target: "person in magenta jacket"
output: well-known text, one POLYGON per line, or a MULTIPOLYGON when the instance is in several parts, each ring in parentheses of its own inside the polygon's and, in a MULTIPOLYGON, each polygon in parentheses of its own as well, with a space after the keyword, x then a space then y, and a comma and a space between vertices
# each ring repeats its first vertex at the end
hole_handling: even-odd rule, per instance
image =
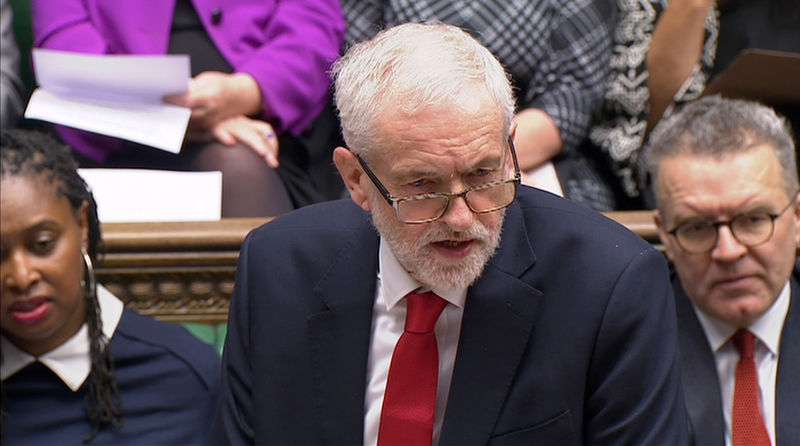
MULTIPOLYGON (((338 0, 165 0, 105 2, 101 0, 31 0, 35 47, 98 54, 149 54, 188 53, 192 59, 193 78, 187 93, 166 100, 192 108, 186 146, 192 143, 214 141, 229 150, 217 150, 213 156, 197 155, 197 149, 181 151, 195 154, 192 162, 184 160, 171 167, 165 154, 136 150, 132 156, 132 143, 62 127, 57 128, 61 137, 89 160, 102 164, 123 165, 149 157, 157 160, 147 164, 193 170, 206 170, 196 160, 219 159, 219 152, 229 157, 230 146, 249 147, 250 157, 257 156, 271 169, 287 163, 303 170, 308 156, 281 152, 297 150, 298 140, 329 102, 329 67, 339 56, 344 40, 344 21, 338 0)), ((295 206, 315 201, 310 191, 295 193, 292 184, 285 184, 295 206)), ((282 180, 306 181, 297 171, 283 174, 279 168, 282 180)), ((223 202, 226 198, 225 165, 223 169, 223 202)), ((253 162, 239 162, 237 166, 245 170, 253 162)), ((250 183, 250 191, 259 186, 250 183)))

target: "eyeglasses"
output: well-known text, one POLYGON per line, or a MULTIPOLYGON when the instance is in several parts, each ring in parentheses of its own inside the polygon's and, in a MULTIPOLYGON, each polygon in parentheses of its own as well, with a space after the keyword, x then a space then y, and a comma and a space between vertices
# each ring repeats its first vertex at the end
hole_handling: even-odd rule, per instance
POLYGON ((471 211, 480 214, 496 211, 506 207, 514 201, 521 177, 518 161, 513 142, 509 136, 508 143, 514 164, 515 172, 513 179, 494 181, 470 188, 459 193, 450 193, 436 192, 397 198, 393 197, 362 158, 356 154, 358 161, 368 176, 386 200, 395 210, 397 217, 401 222, 409 224, 419 224, 434 221, 442 217, 447 210, 451 201, 457 198, 463 198, 471 211))
POLYGON ((680 224, 667 233, 674 235, 680 247, 691 253, 698 254, 704 254, 710 252, 717 244, 720 226, 728 226, 734 237, 740 244, 750 247, 759 245, 768 241, 773 236, 775 220, 788 210, 795 201, 791 200, 787 206, 777 213, 755 212, 740 214, 729 220, 714 222, 707 219, 692 219, 680 224))

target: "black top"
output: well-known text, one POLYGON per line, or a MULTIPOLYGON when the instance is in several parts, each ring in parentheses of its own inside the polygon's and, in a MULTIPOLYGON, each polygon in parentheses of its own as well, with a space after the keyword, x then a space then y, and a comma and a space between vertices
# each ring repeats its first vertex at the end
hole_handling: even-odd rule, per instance
POLYGON ((204 71, 217 71, 231 74, 233 68, 224 58, 208 35, 195 9, 190 0, 177 0, 174 12, 168 50, 168 54, 189 54, 191 61, 191 73, 193 77, 204 71))

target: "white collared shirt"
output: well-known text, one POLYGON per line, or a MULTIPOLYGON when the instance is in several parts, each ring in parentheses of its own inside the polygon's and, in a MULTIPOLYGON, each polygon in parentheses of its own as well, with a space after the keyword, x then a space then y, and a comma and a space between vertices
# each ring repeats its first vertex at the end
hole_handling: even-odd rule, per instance
MULTIPOLYGON (((73 391, 77 391, 88 377, 91 371, 91 362, 89 348, 88 324, 84 323, 77 333, 61 345, 37 358, 19 349, 4 336, 0 336, 0 345, 2 349, 2 363, 0 367, 0 378, 4 381, 9 377, 37 360, 52 371, 73 391)), ((120 300, 104 287, 98 284, 97 293, 100 309, 104 335, 110 340, 113 335, 121 318, 124 306, 120 300)))
MULTIPOLYGON (((376 445, 385 388, 393 350, 404 329, 406 313, 406 302, 403 297, 422 286, 411 277, 398 261, 387 244, 381 239, 379 253, 379 267, 372 323, 372 330, 368 363, 365 403, 364 445, 376 445)), ((466 287, 451 289, 436 289, 430 290, 449 302, 436 323, 435 330, 439 359, 439 369, 434 426, 433 445, 438 443, 452 377, 467 291, 466 287)))
MULTIPOLYGON (((759 381, 761 410, 771 440, 771 444, 775 445, 776 393, 780 338, 790 304, 790 284, 788 280, 782 291, 770 309, 748 328, 756 337, 754 355, 759 381)), ((715 358, 718 372, 725 425, 725 444, 731 446, 731 427, 736 365, 739 359, 739 354, 732 342, 727 342, 738 329, 709 316, 695 307, 695 311, 704 330, 715 358)))

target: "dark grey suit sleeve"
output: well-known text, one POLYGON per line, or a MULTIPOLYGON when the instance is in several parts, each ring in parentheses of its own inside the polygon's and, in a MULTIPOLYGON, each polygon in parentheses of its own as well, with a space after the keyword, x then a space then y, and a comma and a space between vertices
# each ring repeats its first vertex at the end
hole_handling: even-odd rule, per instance
POLYGON ((619 275, 607 305, 592 357, 590 376, 587 388, 585 415, 585 444, 626 444, 669 445, 686 444, 688 429, 681 387, 673 293, 663 255, 654 249, 648 248, 635 257, 619 275))
POLYGON ((227 335, 223 353, 219 402, 216 420, 212 431, 211 444, 215 445, 232 444, 254 444, 252 386, 252 372, 250 360, 250 340, 248 258, 249 247, 252 237, 252 233, 242 244, 229 316, 227 335))

